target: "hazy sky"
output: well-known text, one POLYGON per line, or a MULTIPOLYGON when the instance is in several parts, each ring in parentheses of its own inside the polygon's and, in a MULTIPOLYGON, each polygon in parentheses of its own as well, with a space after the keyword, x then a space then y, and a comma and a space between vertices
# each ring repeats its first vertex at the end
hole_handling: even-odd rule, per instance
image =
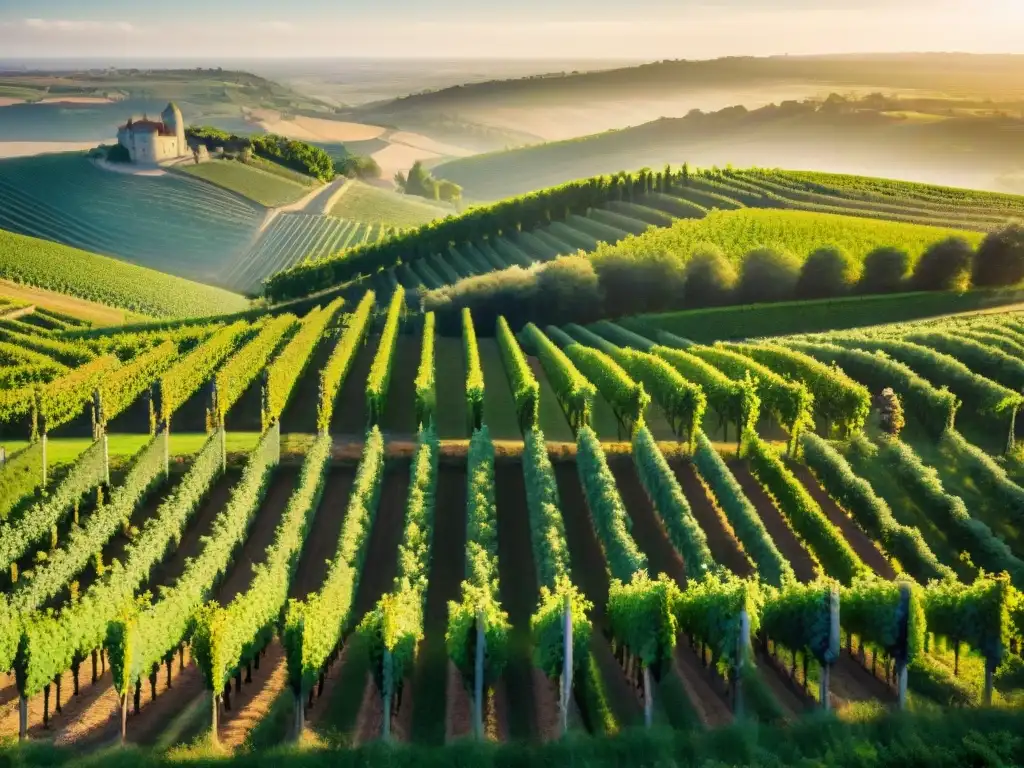
POLYGON ((421 57, 639 58, 648 59, 870 51, 955 51, 1024 53, 1024 0, 514 0, 175 0, 0 0, 0 53, 4 58, 65 56, 231 58, 332 56, 421 57))

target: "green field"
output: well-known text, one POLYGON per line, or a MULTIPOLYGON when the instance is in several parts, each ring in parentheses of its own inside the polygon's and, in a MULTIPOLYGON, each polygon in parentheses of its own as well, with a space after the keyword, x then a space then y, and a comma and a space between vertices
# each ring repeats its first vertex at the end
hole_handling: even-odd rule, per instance
POLYGON ((248 303, 242 296, 211 286, 205 285, 136 265, 55 243, 0 230, 0 277, 155 317, 183 317, 230 313, 244 310, 248 303))
POLYGON ((381 224, 398 229, 413 228, 455 212, 447 205, 377 187, 354 179, 348 184, 335 203, 329 214, 338 217, 371 224, 381 224))
POLYGON ((0 228, 111 256, 179 276, 202 281, 212 281, 223 266, 248 247, 264 212, 260 206, 223 189, 173 173, 157 177, 129 175, 100 169, 79 153, 46 155, 0 161, 0 228))
POLYGON ((197 165, 186 164, 178 167, 186 173, 238 194, 268 208, 282 206, 299 200, 310 192, 309 187, 256 166, 251 166, 235 160, 213 160, 197 165))
POLYGON ((908 251, 912 264, 928 246, 951 236, 961 236, 976 247, 982 241, 983 234, 952 229, 810 212, 748 209, 733 211, 713 211, 700 220, 681 220, 669 228, 654 229, 641 236, 627 239, 619 244, 597 249, 592 258, 598 260, 614 257, 633 257, 643 260, 646 254, 667 253, 683 263, 698 245, 709 243, 718 246, 731 258, 736 261, 753 249, 766 247, 788 251, 802 259, 818 247, 835 246, 843 249, 858 260, 876 247, 891 246, 908 251))

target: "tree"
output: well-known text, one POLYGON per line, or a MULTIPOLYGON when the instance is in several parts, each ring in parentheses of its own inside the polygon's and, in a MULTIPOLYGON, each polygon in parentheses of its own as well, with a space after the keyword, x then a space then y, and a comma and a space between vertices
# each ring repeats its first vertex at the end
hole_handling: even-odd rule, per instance
POLYGON ((251 163, 253 155, 253 151, 251 147, 244 147, 241 151, 239 155, 239 160, 245 164, 251 163))
POLYGON ((1019 223, 1013 223, 986 236, 975 255, 972 273, 972 281, 975 286, 986 287, 1013 285, 1024 279, 1024 227, 1019 223))
POLYGON ((755 303, 785 301, 793 298, 800 271, 800 264, 797 258, 790 253, 768 248, 761 248, 749 252, 743 259, 737 292, 741 303, 755 303))
POLYGON ((858 286, 860 292, 870 294, 898 292, 904 288, 904 282, 909 268, 910 258, 907 252, 899 248, 888 246, 881 246, 868 253, 864 260, 862 273, 858 286))
POLYGON ((816 250, 809 255, 801 268, 799 278, 796 285, 796 297, 803 299, 829 298, 848 294, 857 281, 860 266, 847 252, 835 247, 824 247, 816 250))
POLYGON ((441 179, 437 181, 436 186, 438 197, 442 201, 455 203, 462 199, 462 186, 450 181, 441 179))
POLYGON ((895 438, 899 435, 905 425, 905 419, 901 402, 892 388, 885 388, 877 397, 875 403, 880 415, 879 425, 883 432, 895 438))
POLYGON ((732 300, 738 277, 735 267, 728 259, 722 250, 716 246, 708 244, 697 247, 684 267, 683 307, 695 307, 718 306, 727 304, 732 300))
POLYGON ((911 279, 911 285, 915 290, 928 291, 941 291, 962 289, 966 288, 969 279, 974 251, 967 241, 959 237, 951 237, 934 244, 927 249, 916 264, 911 279))

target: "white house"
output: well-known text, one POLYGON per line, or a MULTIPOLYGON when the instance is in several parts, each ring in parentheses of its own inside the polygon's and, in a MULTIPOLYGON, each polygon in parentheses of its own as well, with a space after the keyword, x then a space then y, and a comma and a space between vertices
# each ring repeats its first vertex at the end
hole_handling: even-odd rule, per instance
POLYGON ((181 112, 174 103, 170 103, 161 115, 161 121, 150 120, 144 116, 141 120, 129 119, 125 125, 119 127, 117 137, 119 144, 127 149, 132 163, 153 164, 186 156, 190 153, 185 137, 185 127, 181 112))

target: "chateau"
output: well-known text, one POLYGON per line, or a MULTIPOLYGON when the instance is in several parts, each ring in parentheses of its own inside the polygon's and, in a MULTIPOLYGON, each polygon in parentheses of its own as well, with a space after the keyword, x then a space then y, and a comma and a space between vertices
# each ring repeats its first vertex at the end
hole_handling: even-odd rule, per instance
POLYGON ((119 127, 117 137, 118 143, 128 150, 132 163, 156 163, 189 155, 189 150, 185 137, 185 128, 181 111, 174 103, 170 103, 161 115, 161 121, 150 120, 145 117, 141 120, 129 119, 125 125, 119 127))

